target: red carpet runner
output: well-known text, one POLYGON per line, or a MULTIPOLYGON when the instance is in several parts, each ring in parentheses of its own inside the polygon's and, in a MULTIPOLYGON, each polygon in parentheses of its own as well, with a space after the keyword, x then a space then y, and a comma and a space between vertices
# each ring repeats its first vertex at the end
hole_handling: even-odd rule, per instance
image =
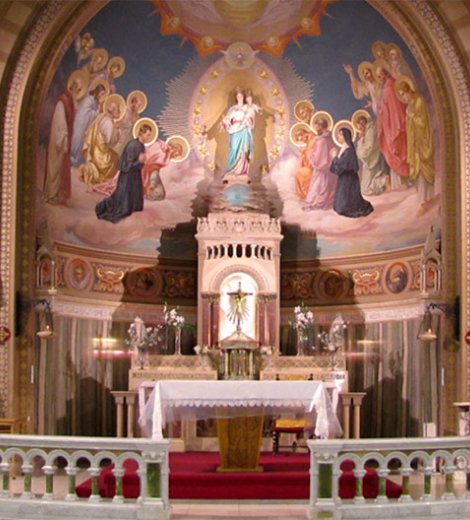
MULTIPOLYGON (((265 469, 260 473, 219 473, 215 470, 219 464, 219 456, 217 452, 170 453, 170 499, 309 499, 309 454, 302 454, 285 453, 274 455, 270 453, 262 453, 260 463, 265 469)), ((129 459, 125 464, 126 473, 123 479, 123 493, 126 498, 135 498, 139 496, 140 482, 136 472, 137 464, 129 459)), ((355 479, 352 472, 353 465, 345 462, 340 480, 340 498, 353 498, 355 494, 355 479)), ((115 495, 115 479, 109 466, 103 470, 99 478, 99 488, 101 496, 109 498, 115 495)), ((374 470, 368 469, 363 482, 364 498, 373 498, 378 495, 378 477, 374 470)), ((78 497, 89 497, 91 492, 91 479, 76 487, 78 497)), ((401 493, 401 487, 387 480, 387 495, 391 498, 398 498, 401 493)))

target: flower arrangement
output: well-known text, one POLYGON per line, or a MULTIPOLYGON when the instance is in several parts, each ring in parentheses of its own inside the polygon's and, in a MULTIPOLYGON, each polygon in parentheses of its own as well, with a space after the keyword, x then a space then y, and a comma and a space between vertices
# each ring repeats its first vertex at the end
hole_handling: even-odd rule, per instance
POLYGON ((184 316, 180 315, 177 307, 175 308, 169 309, 167 304, 165 302, 163 309, 163 320, 165 325, 181 329, 185 325, 185 320, 184 316))
POLYGON ((330 328, 328 332, 324 331, 318 334, 322 347, 330 353, 333 354, 343 346, 344 342, 347 325, 340 314, 338 314, 333 321, 330 328))
POLYGON ((314 316, 312 311, 306 306, 302 303, 301 305, 294 307, 294 318, 291 322, 291 326, 298 331, 304 331, 313 329, 315 322, 314 316))
POLYGON ((274 352, 274 347, 265 345, 260 347, 259 351, 262 356, 272 356, 274 352))
POLYGON ((223 368, 223 354, 221 349, 204 344, 205 345, 196 345, 193 349, 198 356, 204 366, 207 364, 207 359, 209 362, 211 367, 219 373, 223 368))
POLYGON ((139 356, 140 367, 143 368, 145 354, 149 348, 157 344, 161 338, 161 332, 162 326, 158 325, 153 327, 146 327, 144 322, 140 317, 136 317, 129 327, 128 330, 128 337, 125 341, 125 344, 131 347, 139 356))
POLYGON ((125 341, 126 344, 136 349, 145 349, 156 344, 159 339, 161 331, 161 326, 150 327, 146 327, 142 319, 137 316, 129 327, 128 331, 128 337, 125 341))

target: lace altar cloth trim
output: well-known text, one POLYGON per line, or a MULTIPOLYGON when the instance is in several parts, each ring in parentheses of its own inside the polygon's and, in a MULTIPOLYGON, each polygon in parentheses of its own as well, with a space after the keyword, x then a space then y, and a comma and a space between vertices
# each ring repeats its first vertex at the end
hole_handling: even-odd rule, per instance
POLYGON ((318 381, 170 381, 152 383, 143 383, 139 389, 139 404, 140 412, 139 423, 146 433, 155 439, 163 439, 162 430, 169 421, 182 419, 185 414, 190 414, 191 418, 201 419, 219 417, 233 417, 244 415, 266 414, 270 412, 300 411, 316 420, 315 434, 319 437, 326 438, 332 435, 341 435, 342 431, 335 413, 337 398, 333 389, 333 403, 324 382, 318 381), (153 390, 147 400, 145 397, 145 392, 153 385, 153 390))

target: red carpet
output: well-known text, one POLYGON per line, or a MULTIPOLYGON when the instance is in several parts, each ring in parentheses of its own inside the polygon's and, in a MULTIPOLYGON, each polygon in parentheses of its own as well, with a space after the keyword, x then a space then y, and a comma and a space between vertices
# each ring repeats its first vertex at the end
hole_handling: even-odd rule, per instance
MULTIPOLYGON (((260 463, 265 470, 260 473, 219 473, 215 471, 219 463, 219 456, 217 452, 170 453, 170 499, 309 499, 309 454, 289 453, 273 455, 269 453, 262 453, 260 463)), ((136 473, 137 464, 132 459, 125 462, 126 471, 123 481, 124 497, 135 498, 139 497, 140 481, 136 473)), ((352 472, 353 463, 343 463, 343 475, 340 478, 340 498, 353 498, 355 494, 355 479, 352 472)), ((115 479, 109 466, 103 470, 99 478, 99 490, 101 496, 109 498, 115 495, 115 479)), ((378 477, 374 469, 368 469, 363 482, 364 498, 375 498, 378 493, 378 477)), ((76 487, 78 497, 89 497, 91 492, 91 479, 76 487)), ((391 498, 398 498, 401 493, 401 487, 387 480, 387 495, 391 498)))

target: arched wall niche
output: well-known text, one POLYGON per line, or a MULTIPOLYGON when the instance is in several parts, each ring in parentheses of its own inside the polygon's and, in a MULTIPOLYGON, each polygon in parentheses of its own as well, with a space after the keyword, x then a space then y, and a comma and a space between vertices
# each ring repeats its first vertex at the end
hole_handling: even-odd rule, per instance
MULTIPOLYGON (((51 64, 60 58, 60 53, 52 55, 52 44, 41 57, 38 51, 44 51, 46 42, 59 42, 64 30, 64 22, 71 34, 100 8, 95 5, 56 2, 41 6, 42 12, 38 9, 36 23, 16 52, 6 92, 4 110, 2 194, 6 194, 7 203, 2 205, 2 245, 1 276, 6 300, 1 310, 2 321, 13 327, 15 316, 13 302, 16 287, 25 295, 31 295, 33 285, 32 278, 35 242, 31 233, 34 214, 31 210, 31 194, 34 187, 31 176, 34 160, 31 143, 37 131, 34 121, 38 113, 38 105, 47 83, 51 64), (16 202, 21 219, 15 231, 12 217, 16 212, 16 202), (21 272, 22 276, 13 277, 14 273, 21 272)), ((421 2, 371 2, 374 6, 388 18, 413 49, 417 50, 423 62, 431 64, 427 77, 439 103, 443 108, 443 134, 447 150, 454 150, 460 145, 459 153, 447 153, 445 159, 446 172, 461 172, 460 179, 447 176, 445 230, 442 240, 448 257, 444 260, 447 266, 445 280, 450 296, 455 292, 458 265, 451 263, 459 258, 462 265, 467 265, 470 244, 468 214, 462 214, 459 224, 456 209, 456 185, 461 181, 462 189, 461 207, 466 208, 470 199, 469 181, 465 175, 469 162, 469 136, 465 129, 470 120, 468 94, 463 66, 452 40, 432 6, 421 2), (467 244, 459 257, 457 249, 458 223, 461 227, 462 244, 467 244)), ((0 370, 10 383, 1 389, 2 411, 11 411, 13 390, 12 366, 14 361, 11 349, 5 349, 0 356, 0 370)), ((467 306, 469 300, 467 274, 462 283, 462 324, 469 325, 467 306)), ((23 398, 27 393, 25 378, 20 375, 20 408, 25 406, 23 398)))
POLYGON ((238 272, 242 272, 244 273, 254 280, 260 293, 269 292, 271 286, 261 270, 255 269, 247 265, 238 266, 235 265, 223 268, 219 271, 215 272, 213 278, 208 281, 207 292, 216 293, 221 286, 224 280, 225 280, 232 275, 238 272))

